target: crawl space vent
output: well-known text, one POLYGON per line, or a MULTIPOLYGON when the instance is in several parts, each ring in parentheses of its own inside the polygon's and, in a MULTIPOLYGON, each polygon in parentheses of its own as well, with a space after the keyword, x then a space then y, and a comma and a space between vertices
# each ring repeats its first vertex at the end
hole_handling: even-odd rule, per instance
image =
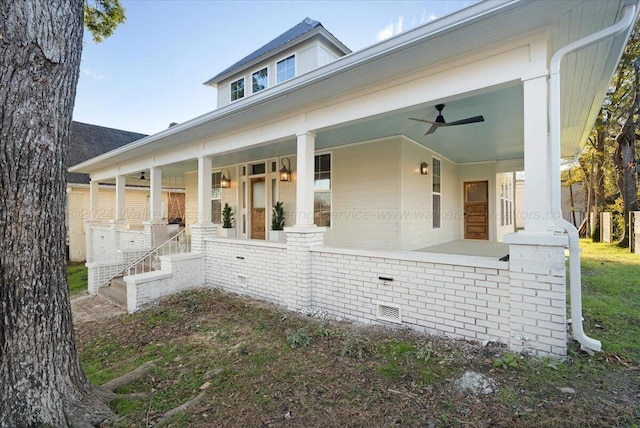
POLYGON ((238 274, 236 276, 236 284, 242 287, 247 287, 247 283, 248 283, 246 275, 242 275, 238 274))
POLYGON ((397 323, 402 323, 401 316, 401 310, 399 306, 386 303, 377 303, 377 318, 381 320, 397 323))

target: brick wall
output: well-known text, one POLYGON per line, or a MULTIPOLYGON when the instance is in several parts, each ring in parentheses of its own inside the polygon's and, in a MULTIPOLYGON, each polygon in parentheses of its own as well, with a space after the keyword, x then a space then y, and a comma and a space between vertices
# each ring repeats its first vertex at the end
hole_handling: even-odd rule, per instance
POLYGON ((514 233, 508 237, 509 244, 511 285, 510 289, 511 311, 511 321, 510 342, 512 349, 543 355, 565 355, 567 350, 566 287, 565 247, 568 243, 567 238, 563 236, 522 236, 514 233))
POLYGON ((206 281, 207 285, 221 288, 230 291, 283 305, 287 304, 289 292, 287 284, 288 275, 287 254, 286 244, 261 241, 236 240, 220 238, 208 238, 204 240, 206 247, 206 281))
POLYGON ((161 297, 179 292, 188 289, 202 286, 205 282, 205 276, 202 267, 204 255, 195 253, 184 253, 160 257, 161 265, 161 270, 128 276, 124 278, 127 285, 127 304, 129 313, 133 313, 144 305, 161 297))
POLYGON ((508 263, 474 257, 420 253, 382 253, 322 247, 313 250, 313 306, 333 315, 365 323, 399 324, 428 333, 475 340, 491 340, 506 343, 509 338, 509 280, 508 263), (398 308, 400 321, 396 323, 379 319, 379 305, 398 308))

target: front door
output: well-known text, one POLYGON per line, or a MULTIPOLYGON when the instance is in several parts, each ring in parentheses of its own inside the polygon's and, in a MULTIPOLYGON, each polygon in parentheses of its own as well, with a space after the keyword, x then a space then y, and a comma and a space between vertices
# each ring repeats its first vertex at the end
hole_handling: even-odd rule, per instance
POLYGON ((253 178, 251 181, 251 234, 250 239, 265 239, 266 190, 265 182, 265 178, 253 178))
POLYGON ((479 181, 477 182, 464 182, 464 239, 477 239, 488 240, 488 181, 479 181))

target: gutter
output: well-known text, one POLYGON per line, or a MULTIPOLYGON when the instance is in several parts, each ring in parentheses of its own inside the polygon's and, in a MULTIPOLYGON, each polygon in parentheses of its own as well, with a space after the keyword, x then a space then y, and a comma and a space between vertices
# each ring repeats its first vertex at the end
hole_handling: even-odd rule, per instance
POLYGON ((582 313, 580 253, 578 229, 562 217, 561 206, 560 153, 561 140, 560 107, 560 66, 563 58, 568 54, 589 46, 610 37, 619 35, 633 25, 636 17, 636 5, 624 6, 622 18, 616 23, 611 26, 564 46, 555 53, 551 59, 549 79, 550 91, 549 119, 550 125, 550 150, 551 210, 555 224, 566 232, 569 238, 569 280, 570 284, 572 331, 574 337, 581 345, 581 349, 596 351, 601 351, 601 342, 585 335, 583 328, 582 313))

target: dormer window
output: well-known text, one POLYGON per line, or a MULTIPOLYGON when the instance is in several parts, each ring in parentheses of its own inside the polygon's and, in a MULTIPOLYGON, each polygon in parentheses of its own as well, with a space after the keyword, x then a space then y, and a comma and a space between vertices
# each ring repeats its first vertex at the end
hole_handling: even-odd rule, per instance
POLYGON ((277 83, 281 83, 294 77, 295 77, 295 55, 292 55, 287 58, 277 62, 277 83))
POLYGON ((262 69, 253 73, 252 76, 252 93, 256 93, 262 90, 267 88, 268 84, 268 70, 266 67, 262 69))
POLYGON ((243 78, 231 83, 231 101, 235 101, 240 99, 244 97, 245 94, 244 89, 245 84, 245 80, 246 79, 243 78))

